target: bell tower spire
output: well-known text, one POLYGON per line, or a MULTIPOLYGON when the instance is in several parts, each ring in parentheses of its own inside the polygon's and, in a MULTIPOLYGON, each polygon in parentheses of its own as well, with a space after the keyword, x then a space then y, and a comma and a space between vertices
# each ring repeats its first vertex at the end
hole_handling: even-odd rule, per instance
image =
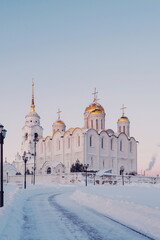
POLYGON ((32 79, 32 94, 31 107, 30 105, 31 109, 31 112, 35 112, 35 108, 34 99, 34 81, 32 79))

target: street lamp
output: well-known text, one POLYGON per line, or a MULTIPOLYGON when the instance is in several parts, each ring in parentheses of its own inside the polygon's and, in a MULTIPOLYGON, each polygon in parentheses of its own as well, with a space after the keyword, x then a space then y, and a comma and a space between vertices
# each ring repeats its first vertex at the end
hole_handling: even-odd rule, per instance
POLYGON ((122 175, 122 185, 124 185, 124 166, 121 166, 120 169, 120 175, 122 175))
POLYGON ((4 126, 1 124, 0 125, 0 169, 1 167, 0 171, 1 181, 0 196, 0 207, 3 207, 4 205, 4 198, 3 183, 3 149, 4 139, 6 135, 7 130, 3 129, 4 126))
POLYGON ((35 184, 35 177, 36 163, 36 145, 38 141, 38 134, 36 133, 34 133, 34 140, 33 138, 34 144, 34 161, 33 174, 34 178, 33 181, 34 186, 35 184))
POLYGON ((25 165, 24 172, 24 189, 26 189, 26 164, 28 160, 29 156, 30 158, 30 154, 28 151, 27 155, 25 151, 22 157, 23 160, 25 165))
POLYGON ((84 164, 84 170, 86 171, 86 175, 85 184, 87 187, 87 170, 89 166, 89 164, 84 164))
POLYGON ((8 172, 6 172, 7 178, 7 184, 8 182, 8 172))

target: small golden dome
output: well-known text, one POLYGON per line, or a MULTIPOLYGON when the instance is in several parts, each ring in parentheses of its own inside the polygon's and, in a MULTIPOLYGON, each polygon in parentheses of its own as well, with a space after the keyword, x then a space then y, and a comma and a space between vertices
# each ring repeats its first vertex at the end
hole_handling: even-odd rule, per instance
POLYGON ((118 118, 118 122, 123 121, 129 121, 129 120, 126 116, 122 116, 119 120, 118 118))
POLYGON ((53 123, 56 125, 61 125, 59 124, 64 125, 65 125, 63 121, 59 120, 57 120, 57 121, 53 123))
POLYGON ((100 104, 97 103, 93 103, 89 105, 85 110, 85 112, 100 113, 104 113, 105 112, 104 109, 100 104))

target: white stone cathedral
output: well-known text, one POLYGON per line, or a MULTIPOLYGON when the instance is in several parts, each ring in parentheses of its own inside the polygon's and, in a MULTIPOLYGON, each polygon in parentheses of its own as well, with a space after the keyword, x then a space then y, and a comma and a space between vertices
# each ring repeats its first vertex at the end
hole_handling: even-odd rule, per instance
POLYGON ((80 128, 70 128, 66 131, 66 125, 60 118, 60 111, 58 111, 58 119, 53 123, 51 136, 43 137, 43 129, 40 125, 40 116, 35 112, 34 95, 34 82, 32 85, 32 99, 30 112, 25 116, 25 124, 22 130, 22 138, 21 155, 17 154, 15 162, 17 172, 24 173, 24 164, 22 158, 23 152, 29 152, 31 155, 27 163, 27 168, 30 173, 33 172, 35 150, 36 148, 36 174, 50 174, 55 173, 70 172, 71 166, 78 161, 82 164, 89 164, 88 170, 112 170, 112 173, 119 174, 121 168, 124 168, 124 173, 137 172, 137 142, 134 137, 130 137, 130 121, 124 114, 124 106, 122 109, 122 115, 117 122, 117 131, 115 132, 111 129, 105 129, 105 109, 97 102, 97 93, 95 89, 93 102, 84 110, 84 127, 80 128), (35 132, 38 136, 38 141, 35 148, 35 144, 34 140, 35 132))

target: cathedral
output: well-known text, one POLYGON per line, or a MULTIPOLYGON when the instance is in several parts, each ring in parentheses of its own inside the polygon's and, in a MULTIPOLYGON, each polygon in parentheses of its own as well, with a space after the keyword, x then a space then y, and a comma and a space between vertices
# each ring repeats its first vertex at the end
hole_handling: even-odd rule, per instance
POLYGON ((116 132, 111 129, 106 129, 105 124, 105 110, 98 102, 96 88, 93 94, 94 95, 93 102, 86 107, 84 111, 84 126, 82 127, 66 129, 66 124, 60 119, 60 109, 58 112, 58 119, 53 123, 51 135, 46 137, 43 136, 43 129, 40 123, 40 117, 35 110, 34 87, 34 83, 32 83, 32 97, 30 111, 25 118, 25 124, 22 130, 21 154, 16 154, 15 164, 17 171, 22 174, 24 173, 24 164, 22 156, 23 156, 24 152, 30 153, 30 157, 28 157, 27 166, 27 170, 29 173, 33 173, 35 167, 36 174, 43 174, 41 175, 56 173, 69 173, 71 169, 72 164, 76 164, 77 160, 80 164, 88 164, 88 170, 109 170, 114 174, 120 174, 121 169, 124 169, 124 173, 128 174, 132 172, 137 172, 137 142, 134 137, 130 137, 130 120, 125 116, 124 112, 125 106, 122 107, 122 115, 117 122, 117 130, 116 132), (37 140, 34 139, 36 135, 37 140))

